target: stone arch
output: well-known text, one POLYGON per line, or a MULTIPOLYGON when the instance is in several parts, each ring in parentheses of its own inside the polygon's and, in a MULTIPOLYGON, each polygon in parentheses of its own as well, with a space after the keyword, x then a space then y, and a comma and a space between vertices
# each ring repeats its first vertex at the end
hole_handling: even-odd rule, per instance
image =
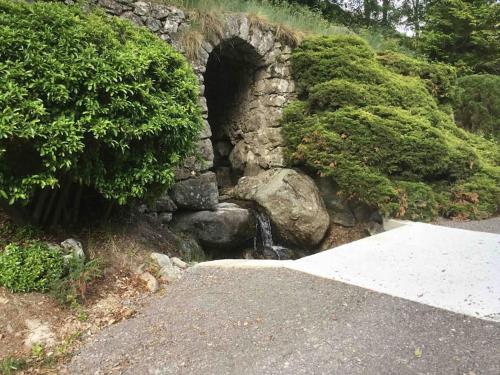
POLYGON ((248 129, 252 118, 247 115, 252 112, 249 106, 256 78, 263 67, 263 60, 254 47, 247 42, 238 37, 222 40, 212 51, 209 55, 204 76, 205 90, 204 95, 206 99, 208 108, 207 119, 212 134, 211 138, 214 154, 213 162, 219 188, 225 188, 234 185, 244 172, 243 161, 238 159, 239 155, 234 152, 234 146, 243 140, 243 129, 248 129))
MULTIPOLYGON (((199 137, 196 154, 186 159, 183 165, 176 170, 176 183, 172 189, 175 203, 181 208, 192 210, 212 209, 218 205, 219 198, 214 170, 214 151, 213 144, 217 137, 212 132, 208 110, 208 104, 205 94, 205 75, 210 58, 219 49, 225 50, 230 46, 235 47, 235 43, 243 48, 243 54, 247 56, 254 55, 255 59, 251 58, 245 61, 255 67, 251 81, 247 83, 243 101, 239 102, 240 110, 244 114, 231 129, 229 137, 232 147, 230 161, 232 167, 245 175, 254 175, 265 169, 284 166, 283 150, 284 146, 279 123, 283 107, 295 97, 294 84, 291 78, 290 65, 291 46, 279 38, 275 27, 259 22, 253 22, 244 14, 233 13, 221 15, 222 29, 220 35, 203 40, 195 58, 190 61, 192 67, 198 78, 200 86, 200 103, 205 121, 205 127, 199 137)), ((182 53, 182 35, 190 29, 192 21, 188 13, 176 7, 148 1, 102 0, 89 0, 110 14, 128 19, 138 25, 147 28, 182 53)))
POLYGON ((294 84, 290 76, 290 58, 291 47, 278 40, 271 26, 252 25, 247 16, 240 14, 226 15, 222 37, 203 41, 198 57, 192 64, 199 78, 202 95, 200 99, 206 121, 205 140, 201 142, 204 154, 213 158, 207 164, 217 172, 219 186, 223 186, 240 175, 254 175, 265 169, 284 166, 283 151, 283 142, 279 125, 279 121, 283 107, 295 97, 294 84), (227 171, 228 167, 232 172, 229 179, 227 171))

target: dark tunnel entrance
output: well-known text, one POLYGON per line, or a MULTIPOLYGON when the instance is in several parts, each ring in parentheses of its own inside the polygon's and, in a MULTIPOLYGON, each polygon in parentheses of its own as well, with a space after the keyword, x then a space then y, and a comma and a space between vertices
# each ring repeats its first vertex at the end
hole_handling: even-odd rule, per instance
POLYGON ((208 120, 212 133, 212 141, 214 152, 214 171, 216 172, 219 189, 223 190, 234 185, 243 172, 239 167, 232 154, 234 146, 242 137, 242 128, 249 119, 245 116, 251 94, 251 89, 255 80, 255 74, 261 61, 260 57, 252 46, 242 39, 236 37, 220 43, 211 53, 207 63, 205 77, 205 93, 208 109, 208 120))

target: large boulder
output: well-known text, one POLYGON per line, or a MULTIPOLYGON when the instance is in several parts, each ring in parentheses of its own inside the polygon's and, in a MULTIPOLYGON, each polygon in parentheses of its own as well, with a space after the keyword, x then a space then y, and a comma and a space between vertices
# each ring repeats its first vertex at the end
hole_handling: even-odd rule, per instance
POLYGON ((331 178, 324 177, 320 177, 314 180, 328 211, 332 222, 347 227, 353 227, 356 223, 356 219, 349 206, 349 202, 338 194, 338 188, 331 178))
POLYGON ((195 210, 207 210, 214 209, 218 203, 218 190, 215 172, 208 172, 199 176, 178 182, 172 187, 171 196, 177 207, 195 210))
POLYGON ((287 242, 310 248, 320 243, 329 227, 330 220, 324 204, 316 186, 311 178, 292 169, 272 169, 255 176, 241 178, 234 191, 235 196, 240 199, 255 201, 266 210, 279 233, 280 237, 287 242))
POLYGON ((211 211, 188 212, 176 214, 171 226, 175 231, 182 232, 186 232, 194 236, 203 245, 210 248, 235 248, 247 241, 255 236, 255 225, 253 216, 249 210, 240 207, 235 204, 227 203, 221 203, 217 205, 215 210, 211 211))

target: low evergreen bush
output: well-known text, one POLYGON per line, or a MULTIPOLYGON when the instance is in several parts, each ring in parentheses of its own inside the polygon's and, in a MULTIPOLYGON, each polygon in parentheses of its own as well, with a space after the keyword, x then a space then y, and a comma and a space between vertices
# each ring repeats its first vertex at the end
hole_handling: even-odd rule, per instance
POLYGON ((418 220, 431 220, 438 214, 455 217, 481 218, 497 213, 500 193, 500 169, 498 165, 499 145, 457 127, 449 113, 445 111, 440 102, 446 102, 455 71, 441 64, 437 66, 408 58, 404 59, 391 54, 391 60, 378 58, 363 40, 352 36, 311 38, 302 43, 292 55, 292 62, 301 100, 290 105, 285 111, 283 118, 283 132, 288 145, 288 158, 291 163, 299 165, 323 176, 331 176, 346 199, 360 201, 379 210, 386 215, 418 220))
POLYGON ((413 58, 397 52, 388 51, 378 54, 377 59, 380 63, 394 72, 406 76, 419 77, 424 81, 429 92, 442 103, 449 102, 451 98, 453 89, 457 78, 457 73, 455 68, 450 65, 436 62, 431 63, 420 59, 413 58))
POLYGON ((66 211, 78 212, 79 186, 89 187, 106 198, 123 204, 132 198, 141 197, 161 186, 165 187, 174 181, 174 167, 189 153, 202 125, 198 101, 197 80, 185 59, 171 47, 145 29, 133 26, 129 21, 109 17, 98 11, 87 12, 80 7, 54 3, 34 3, 0 0, 0 151, 0 198, 10 202, 32 202, 35 217, 52 217, 56 223, 66 211))

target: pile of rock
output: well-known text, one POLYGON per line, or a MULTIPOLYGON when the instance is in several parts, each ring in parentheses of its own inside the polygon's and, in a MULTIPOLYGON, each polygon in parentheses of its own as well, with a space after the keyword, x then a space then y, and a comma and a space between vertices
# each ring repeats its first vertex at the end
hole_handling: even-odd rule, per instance
POLYGON ((158 291, 160 287, 160 282, 167 284, 179 279, 184 271, 188 268, 188 264, 177 257, 170 258, 168 255, 160 253, 151 253, 150 256, 155 268, 159 269, 157 273, 158 280, 150 271, 146 270, 146 265, 144 264, 140 266, 137 272, 141 280, 145 281, 148 290, 154 293, 158 291))

